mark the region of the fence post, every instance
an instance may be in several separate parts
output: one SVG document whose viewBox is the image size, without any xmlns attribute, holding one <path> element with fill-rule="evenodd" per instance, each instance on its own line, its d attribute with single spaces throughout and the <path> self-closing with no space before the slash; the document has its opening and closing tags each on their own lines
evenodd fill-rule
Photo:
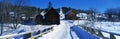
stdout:
<svg viewBox="0 0 120 39">
<path fill-rule="evenodd" d="M 86 27 L 85 28 L 85 29 L 88 33 L 88 28 Z"/>
<path fill-rule="evenodd" d="M 112 34 L 110 34 L 110 39 L 116 39 L 114 35 Z"/>
<path fill-rule="evenodd" d="M 24 34 L 24 39 L 30 38 L 31 37 L 31 33 L 27 33 L 29 34 Z"/>
<path fill-rule="evenodd" d="M 98 31 L 98 36 L 103 37 L 103 33 L 102 35 L 101 31 Z"/>
<path fill-rule="evenodd" d="M 96 34 L 94 29 L 91 28 L 91 32 L 92 34 Z"/>
</svg>

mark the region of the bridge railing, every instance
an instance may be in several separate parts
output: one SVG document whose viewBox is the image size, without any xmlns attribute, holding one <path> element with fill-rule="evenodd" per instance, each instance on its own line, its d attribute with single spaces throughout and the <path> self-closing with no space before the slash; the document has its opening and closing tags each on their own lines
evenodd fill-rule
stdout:
<svg viewBox="0 0 120 39">
<path fill-rule="evenodd" d="M 103 39 L 116 39 L 115 35 L 118 36 L 120 36 L 120 34 L 115 33 L 102 30 L 96 29 L 89 27 L 85 26 L 81 26 L 84 30 L 90 33 L 102 38 Z M 109 37 L 105 37 L 103 33 L 102 32 L 109 34 Z"/>
<path fill-rule="evenodd" d="M 53 27 L 49 27 L 51 28 L 47 28 L 43 30 L 38 30 L 25 32 L 17 34 L 13 34 L 2 36 L 0 36 L 0 39 L 11 39 L 16 37 L 21 36 L 23 35 L 23 39 L 34 39 L 38 37 L 40 37 L 44 34 L 49 33 L 47 32 L 53 31 Z M 34 32 L 35 35 L 33 35 Z"/>
</svg>

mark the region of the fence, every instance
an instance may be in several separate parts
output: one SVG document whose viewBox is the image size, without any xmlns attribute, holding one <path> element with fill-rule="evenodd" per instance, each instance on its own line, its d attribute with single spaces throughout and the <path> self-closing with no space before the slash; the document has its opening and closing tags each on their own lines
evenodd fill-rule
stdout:
<svg viewBox="0 0 120 39">
<path fill-rule="evenodd" d="M 106 31 L 102 30 L 96 29 L 89 27 L 85 26 L 81 26 L 84 30 L 91 33 L 91 34 L 95 34 L 97 36 L 101 37 L 103 39 L 116 39 L 115 35 L 120 36 L 120 34 L 118 34 Z M 105 37 L 102 33 L 103 32 L 110 34 L 109 35 L 109 37 Z"/>
<path fill-rule="evenodd" d="M 53 31 L 53 27 L 51 27 L 43 30 L 39 30 L 26 32 L 21 33 L 17 34 L 6 35 L 4 36 L 0 36 L 0 39 L 11 39 L 15 37 L 23 35 L 25 37 L 22 39 L 34 39 L 38 37 L 40 37 L 44 34 L 49 33 L 47 32 Z M 35 35 L 33 35 L 34 32 Z"/>
</svg>

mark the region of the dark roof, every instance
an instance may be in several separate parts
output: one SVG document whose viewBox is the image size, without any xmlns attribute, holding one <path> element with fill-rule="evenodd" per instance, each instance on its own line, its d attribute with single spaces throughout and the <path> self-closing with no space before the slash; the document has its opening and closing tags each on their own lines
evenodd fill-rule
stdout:
<svg viewBox="0 0 120 39">
<path fill-rule="evenodd" d="M 70 10 L 69 11 L 64 14 L 67 15 L 73 11 L 72 9 Z"/>
<path fill-rule="evenodd" d="M 58 13 L 55 14 L 59 14 L 58 11 L 57 11 L 52 7 L 53 8 L 49 8 L 45 15 L 51 10 L 53 10 L 53 11 Z"/>
</svg>

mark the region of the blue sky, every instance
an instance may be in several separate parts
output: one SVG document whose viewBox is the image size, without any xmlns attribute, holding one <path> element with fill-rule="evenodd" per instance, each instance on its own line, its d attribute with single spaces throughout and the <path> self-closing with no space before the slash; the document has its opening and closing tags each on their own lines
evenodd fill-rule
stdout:
<svg viewBox="0 0 120 39">
<path fill-rule="evenodd" d="M 31 7 L 32 6 L 34 6 L 40 8 L 47 8 L 48 4 L 49 1 L 51 1 L 53 5 L 53 7 L 57 8 L 67 6 L 65 7 L 70 7 L 78 9 L 82 9 L 86 10 L 84 9 L 94 8 L 101 12 L 103 12 L 108 8 L 113 8 L 120 7 L 120 0 L 32 0 L 30 2 Z"/>
<path fill-rule="evenodd" d="M 101 12 L 103 12 L 108 8 L 115 8 L 120 7 L 120 0 L 28 0 L 26 1 L 27 5 L 36 7 L 41 8 L 47 8 L 48 6 L 48 2 L 51 1 L 54 8 L 65 7 L 71 7 L 77 9 L 84 9 L 85 10 L 90 8 L 94 8 Z"/>
</svg>

